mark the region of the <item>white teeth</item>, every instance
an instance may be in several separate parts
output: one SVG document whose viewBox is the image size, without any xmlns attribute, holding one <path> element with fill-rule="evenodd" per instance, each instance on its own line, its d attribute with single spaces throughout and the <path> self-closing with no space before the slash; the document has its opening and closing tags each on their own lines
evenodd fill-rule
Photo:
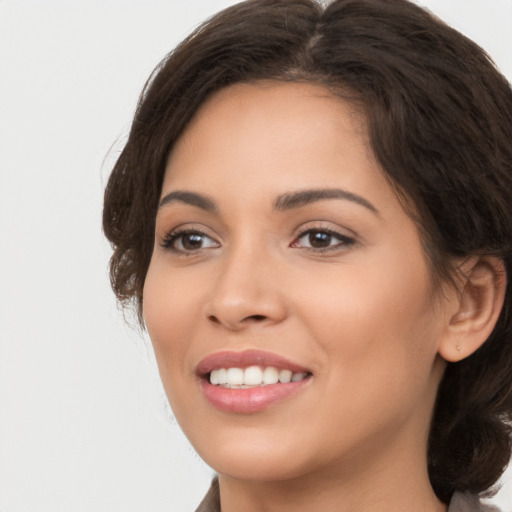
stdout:
<svg viewBox="0 0 512 512">
<path fill-rule="evenodd" d="M 216 385 L 220 384 L 219 383 L 219 372 L 218 370 L 216 371 L 211 372 L 210 377 L 210 383 Z"/>
<path fill-rule="evenodd" d="M 258 366 L 250 366 L 245 369 L 244 376 L 244 384 L 249 385 L 260 385 L 263 380 L 263 373 L 262 369 Z"/>
<path fill-rule="evenodd" d="M 267 367 L 263 372 L 263 384 L 267 385 L 270 384 L 274 384 L 278 382 L 279 378 L 279 374 L 277 369 L 273 367 Z"/>
<path fill-rule="evenodd" d="M 227 383 L 227 373 L 226 369 L 222 368 L 222 369 L 217 370 L 218 374 L 217 381 L 218 379 L 218 383 L 222 385 Z"/>
<path fill-rule="evenodd" d="M 244 372 L 242 369 L 238 368 L 231 368 L 227 369 L 227 383 L 233 386 L 234 385 L 239 385 L 244 384 Z"/>
<path fill-rule="evenodd" d="M 292 372 L 289 370 L 280 370 L 279 375 L 279 382 L 283 383 L 287 383 L 291 382 L 292 378 Z"/>
<path fill-rule="evenodd" d="M 302 380 L 307 377 L 307 373 L 292 373 L 292 371 L 283 369 L 279 370 L 274 367 L 250 366 L 244 369 L 235 367 L 231 368 L 222 368 L 210 371 L 210 383 L 214 385 L 220 385 L 224 387 L 243 389 L 256 386 L 263 386 L 271 384 L 295 382 Z"/>
</svg>

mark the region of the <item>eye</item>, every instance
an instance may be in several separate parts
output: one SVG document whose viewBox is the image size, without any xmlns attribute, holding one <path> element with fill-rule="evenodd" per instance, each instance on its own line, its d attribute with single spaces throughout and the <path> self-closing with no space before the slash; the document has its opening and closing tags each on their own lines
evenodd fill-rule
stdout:
<svg viewBox="0 0 512 512">
<path fill-rule="evenodd" d="M 195 230 L 181 230 L 177 231 L 173 231 L 166 236 L 162 243 L 162 247 L 171 251 L 183 253 L 189 253 L 198 252 L 204 249 L 215 248 L 220 246 L 219 243 L 209 236 L 202 232 Z"/>
<path fill-rule="evenodd" d="M 339 249 L 348 247 L 355 243 L 354 239 L 336 232 L 332 230 L 316 228 L 317 229 L 308 229 L 302 232 L 291 245 L 291 247 L 305 248 L 311 250 L 322 251 Z"/>
</svg>

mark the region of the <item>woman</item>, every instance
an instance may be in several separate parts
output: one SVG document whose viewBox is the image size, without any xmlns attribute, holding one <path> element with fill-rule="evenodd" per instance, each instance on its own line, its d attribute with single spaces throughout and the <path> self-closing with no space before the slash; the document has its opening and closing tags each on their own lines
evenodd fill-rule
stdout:
<svg viewBox="0 0 512 512">
<path fill-rule="evenodd" d="M 203 25 L 162 62 L 143 91 L 127 144 L 110 177 L 105 196 L 104 231 L 115 248 L 111 263 L 112 286 L 121 302 L 134 302 L 153 343 L 163 383 L 175 416 L 198 453 L 220 475 L 198 510 L 247 511 L 271 510 L 374 511 L 446 511 L 487 510 L 477 495 L 489 493 L 506 466 L 511 453 L 512 385 L 511 300 L 507 278 L 512 268 L 512 93 L 509 85 L 475 44 L 407 0 L 337 0 L 325 7 L 308 0 L 250 0 L 228 8 Z"/>
</svg>

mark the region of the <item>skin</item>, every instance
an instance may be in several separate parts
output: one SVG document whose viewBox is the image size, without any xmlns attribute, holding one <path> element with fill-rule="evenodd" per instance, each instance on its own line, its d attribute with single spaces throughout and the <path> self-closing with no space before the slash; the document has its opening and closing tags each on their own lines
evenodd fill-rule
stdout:
<svg viewBox="0 0 512 512">
<path fill-rule="evenodd" d="M 436 294 L 416 225 L 404 211 L 369 148 L 364 122 L 351 106 L 319 86 L 303 84 L 261 83 L 235 85 L 220 91 L 203 104 L 170 154 L 161 195 L 185 190 L 208 197 L 215 205 L 215 212 L 177 199 L 160 206 L 156 221 L 156 242 L 144 289 L 144 316 L 157 358 L 160 374 L 175 416 L 200 456 L 219 473 L 223 512 L 290 511 L 440 512 L 447 509 L 435 496 L 428 480 L 426 457 L 428 432 L 435 396 L 446 363 L 439 355 L 459 306 L 454 293 Z M 195 368 L 204 357 L 222 350 L 242 351 L 248 348 L 269 351 L 310 369 L 313 375 L 300 392 L 257 413 L 244 414 L 219 411 L 204 398 Z M 278 212 L 272 205 L 278 196 L 302 190 L 335 188 L 355 194 L 373 207 L 345 198 L 323 199 Z M 187 245 L 191 236 L 178 235 L 169 248 L 162 246 L 169 234 L 178 229 L 202 233 L 196 246 Z M 310 234 L 323 237 L 325 247 L 312 247 Z"/>
</svg>

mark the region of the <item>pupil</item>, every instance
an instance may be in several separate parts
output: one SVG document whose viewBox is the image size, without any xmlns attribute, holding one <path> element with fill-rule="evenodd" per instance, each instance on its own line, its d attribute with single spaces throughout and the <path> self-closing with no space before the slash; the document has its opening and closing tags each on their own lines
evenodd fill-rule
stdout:
<svg viewBox="0 0 512 512">
<path fill-rule="evenodd" d="M 188 250 L 192 250 L 200 248 L 202 243 L 203 238 L 202 235 L 196 234 L 188 234 L 183 237 L 182 242 L 184 248 Z"/>
<path fill-rule="evenodd" d="M 309 234 L 309 241 L 311 246 L 316 248 L 329 247 L 331 240 L 331 235 L 327 233 L 323 232 L 314 232 Z"/>
</svg>

